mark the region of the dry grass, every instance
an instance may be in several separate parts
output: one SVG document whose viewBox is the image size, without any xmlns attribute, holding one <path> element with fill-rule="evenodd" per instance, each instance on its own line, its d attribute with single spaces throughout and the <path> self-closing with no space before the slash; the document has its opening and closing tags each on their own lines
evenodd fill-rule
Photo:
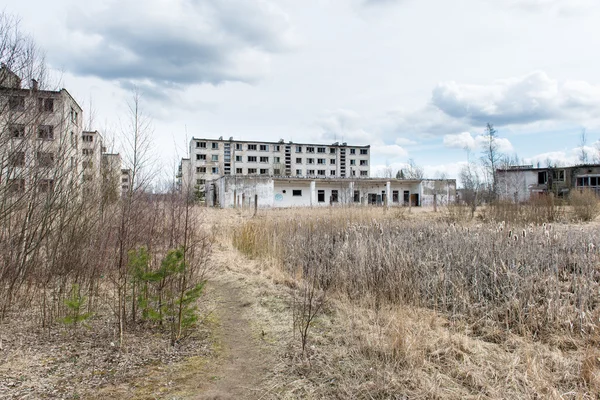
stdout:
<svg viewBox="0 0 600 400">
<path fill-rule="evenodd" d="M 599 359 L 586 354 L 588 348 L 597 346 L 599 271 L 598 236 L 594 226 L 556 225 L 511 225 L 494 223 L 459 225 L 443 223 L 444 215 L 410 213 L 407 218 L 397 218 L 389 211 L 365 208 L 361 209 L 265 211 L 234 229 L 234 243 L 243 253 L 265 261 L 259 271 L 292 288 L 312 268 L 319 270 L 318 284 L 330 293 L 326 312 L 313 323 L 308 360 L 286 357 L 279 366 L 282 375 L 275 382 L 277 397 L 292 398 L 440 398 L 595 398 L 598 388 Z M 291 344 L 297 353 L 297 341 Z"/>
</svg>

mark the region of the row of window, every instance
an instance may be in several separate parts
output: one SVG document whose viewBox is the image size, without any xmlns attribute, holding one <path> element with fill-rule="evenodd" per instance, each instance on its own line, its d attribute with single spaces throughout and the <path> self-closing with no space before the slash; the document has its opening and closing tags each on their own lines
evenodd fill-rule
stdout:
<svg viewBox="0 0 600 400">
<path fill-rule="evenodd" d="M 317 153 L 326 154 L 324 153 L 335 154 L 336 152 L 336 148 L 332 148 L 311 146 L 307 146 L 295 145 L 295 153 L 302 153 L 304 149 L 308 153 L 315 153 L 315 148 Z M 270 151 L 271 147 L 274 152 L 280 152 L 282 146 L 278 144 L 274 145 L 264 144 L 256 145 L 258 144 L 246 144 L 246 150 L 251 151 Z M 208 142 L 196 142 L 196 148 L 204 149 L 208 148 Z M 244 151 L 244 143 L 235 143 L 235 151 Z M 211 142 L 211 150 L 219 150 L 219 142 Z M 368 149 L 360 149 L 360 155 L 368 155 Z M 356 149 L 351 147 L 350 154 L 352 155 L 356 154 Z"/>
<path fill-rule="evenodd" d="M 9 193 L 23 193 L 25 190 L 25 179 L 9 179 L 7 183 L 7 188 Z M 38 190 L 44 193 L 52 191 L 54 187 L 54 180 L 50 179 L 42 179 L 38 181 Z"/>
<path fill-rule="evenodd" d="M 10 111 L 25 111 L 25 96 L 11 96 L 8 103 Z M 37 98 L 38 110 L 40 112 L 54 112 L 54 99 L 50 98 Z"/>
<path fill-rule="evenodd" d="M 325 176 L 329 174 L 329 176 L 336 176 L 336 170 L 329 170 L 329 173 L 325 170 L 317 170 L 309 169 L 305 172 L 307 176 Z M 249 175 L 256 174 L 265 175 L 269 175 L 269 169 L 248 168 L 245 172 Z M 196 173 L 203 174 L 207 173 L 208 170 L 207 167 L 196 167 Z M 295 176 L 303 176 L 303 169 L 295 169 Z M 236 168 L 235 174 L 244 175 L 244 168 Z M 211 167 L 210 170 L 212 174 L 218 174 L 218 167 Z M 273 174 L 277 176 L 282 174 L 280 169 L 274 169 Z M 359 173 L 360 176 L 368 176 L 368 171 L 364 170 Z M 351 171 L 351 176 L 356 176 L 356 170 Z"/>
<path fill-rule="evenodd" d="M 14 111 L 25 111 L 25 96 L 11 96 L 8 101 L 9 110 Z M 37 108 L 39 112 L 46 112 L 50 113 L 54 112 L 54 99 L 50 98 L 37 98 Z M 72 106 L 69 115 L 72 123 L 77 123 L 78 117 L 78 113 Z"/>
<path fill-rule="evenodd" d="M 50 167 L 54 166 L 54 153 L 50 152 L 36 152 L 36 165 L 39 167 Z M 25 152 L 15 152 L 11 154 L 10 161 L 10 165 L 13 167 L 25 167 Z"/>
<path fill-rule="evenodd" d="M 254 163 L 252 162 L 269 163 L 269 157 L 265 156 L 247 156 L 247 162 Z M 196 160 L 205 161 L 207 160 L 207 155 L 203 154 L 196 154 Z M 321 158 L 316 159 L 316 163 L 320 165 L 327 165 L 327 159 Z M 211 155 L 211 162 L 219 162 L 219 156 L 217 155 Z M 281 163 L 281 157 L 273 157 L 273 164 Z M 306 161 L 307 164 L 315 164 L 315 158 L 307 158 Z M 243 162 L 243 156 L 235 156 L 235 162 Z M 368 166 L 368 160 L 360 160 L 360 166 Z M 296 164 L 302 164 L 303 161 L 302 158 L 296 158 Z M 330 165 L 336 165 L 336 159 L 330 159 L 329 162 Z M 350 165 L 356 165 L 356 160 L 351 158 Z"/>
<path fill-rule="evenodd" d="M 50 125 L 38 125 L 38 132 L 37 136 L 39 139 L 54 140 L 54 127 Z M 13 124 L 9 127 L 12 138 L 25 138 L 25 125 L 17 124 Z"/>
</svg>

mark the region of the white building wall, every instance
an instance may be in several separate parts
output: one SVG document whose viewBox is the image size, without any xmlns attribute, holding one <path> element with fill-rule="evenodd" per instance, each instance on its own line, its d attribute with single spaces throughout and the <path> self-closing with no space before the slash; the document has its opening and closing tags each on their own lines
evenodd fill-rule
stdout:
<svg viewBox="0 0 600 400">
<path fill-rule="evenodd" d="M 286 182 L 274 181 L 274 201 L 273 203 L 274 207 L 302 207 L 311 206 L 312 202 L 311 199 L 312 195 L 311 191 L 312 181 L 307 180 L 305 181 L 292 181 Z M 294 196 L 294 191 L 301 191 L 301 196 Z"/>
</svg>

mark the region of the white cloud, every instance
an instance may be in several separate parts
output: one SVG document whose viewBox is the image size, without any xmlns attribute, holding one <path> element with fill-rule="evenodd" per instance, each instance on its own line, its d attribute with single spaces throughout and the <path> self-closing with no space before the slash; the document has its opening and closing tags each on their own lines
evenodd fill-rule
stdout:
<svg viewBox="0 0 600 400">
<path fill-rule="evenodd" d="M 408 156 L 408 152 L 402 147 L 395 144 L 388 145 L 384 144 L 375 144 L 371 146 L 371 153 L 373 158 L 383 158 L 389 161 L 395 160 L 399 158 L 405 158 Z"/>
<path fill-rule="evenodd" d="M 597 117 L 600 110 L 600 86 L 592 85 L 586 82 L 570 80 L 561 83 L 551 78 L 544 71 L 536 71 L 524 76 L 500 80 L 487 85 L 458 83 L 453 81 L 438 83 L 432 94 L 432 103 L 443 112 L 449 116 L 466 122 L 473 126 L 484 126 L 488 121 L 497 125 L 518 125 L 551 120 L 568 120 L 579 121 Z"/>
<path fill-rule="evenodd" d="M 396 138 L 395 143 L 396 144 L 400 146 L 408 146 L 415 145 L 419 142 L 407 138 L 399 137 L 400 138 Z"/>
<path fill-rule="evenodd" d="M 444 136 L 443 141 L 444 146 L 448 148 L 452 148 L 473 150 L 480 149 L 486 145 L 487 139 L 485 135 L 478 135 L 474 137 L 468 132 L 463 132 L 458 134 L 449 134 Z M 514 150 L 512 145 L 508 139 L 499 137 L 495 139 L 499 151 L 503 153 L 508 153 Z"/>
<path fill-rule="evenodd" d="M 587 10 L 594 5 L 594 0 L 499 0 L 504 5 L 513 8 L 517 8 L 532 12 L 548 11 L 555 12 L 561 15 L 573 15 Z M 498 2 L 498 0 L 494 0 L 494 1 Z"/>
<path fill-rule="evenodd" d="M 581 147 L 577 147 L 566 150 L 554 151 L 537 154 L 531 157 L 524 158 L 524 161 L 528 164 L 546 166 L 550 163 L 553 165 L 564 166 L 575 165 L 580 164 Z M 596 161 L 600 155 L 599 148 L 600 150 L 600 142 L 596 142 L 590 146 L 584 146 L 584 149 L 587 155 L 588 163 L 596 162 Z"/>
</svg>

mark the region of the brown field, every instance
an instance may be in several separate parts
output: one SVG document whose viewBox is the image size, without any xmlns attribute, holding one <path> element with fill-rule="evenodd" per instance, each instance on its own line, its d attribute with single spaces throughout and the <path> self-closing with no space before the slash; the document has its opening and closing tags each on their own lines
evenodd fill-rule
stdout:
<svg viewBox="0 0 600 400">
<path fill-rule="evenodd" d="M 63 325 L 43 330 L 26 313 L 8 318 L 0 326 L 0 398 L 63 398 L 192 399 L 201 398 L 312 399 L 333 398 L 384 399 L 540 398 L 595 399 L 600 394 L 600 310 L 599 224 L 574 222 L 573 210 L 564 206 L 551 223 L 497 220 L 500 210 L 480 210 L 472 221 L 464 210 L 444 209 L 434 214 L 430 209 L 341 208 L 273 210 L 224 210 L 197 208 L 204 228 L 213 240 L 208 287 L 199 302 L 201 316 L 197 331 L 173 349 L 163 334 L 129 331 L 123 349 L 115 348 L 115 325 L 100 315 L 74 333 Z M 514 211 L 502 210 L 504 217 Z"/>
</svg>

